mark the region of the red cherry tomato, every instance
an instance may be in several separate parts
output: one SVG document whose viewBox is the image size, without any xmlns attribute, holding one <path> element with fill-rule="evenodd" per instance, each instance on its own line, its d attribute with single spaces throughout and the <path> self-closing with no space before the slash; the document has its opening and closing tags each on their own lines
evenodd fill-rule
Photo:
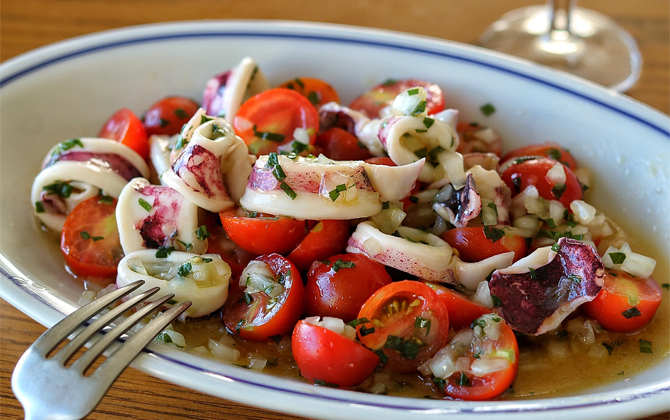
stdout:
<svg viewBox="0 0 670 420">
<path fill-rule="evenodd" d="M 220 255 L 223 260 L 229 264 L 232 273 L 231 278 L 238 278 L 241 273 L 248 263 L 257 256 L 246 251 L 237 246 L 233 241 L 229 239 L 221 224 L 220 216 L 216 213 L 207 213 L 204 219 L 204 223 L 210 236 L 208 238 L 208 244 L 207 253 L 214 253 Z"/>
<path fill-rule="evenodd" d="M 642 328 L 650 322 L 661 302 L 662 290 L 656 281 L 652 278 L 635 278 L 620 270 L 606 269 L 604 276 L 604 285 L 600 292 L 595 299 L 582 305 L 583 311 L 591 318 L 596 320 L 605 328 L 610 331 L 626 333 L 634 332 Z"/>
<path fill-rule="evenodd" d="M 429 115 L 437 113 L 445 109 L 444 95 L 442 89 L 434 83 L 416 79 L 407 79 L 405 80 L 388 80 L 380 84 L 375 86 L 368 91 L 351 102 L 349 108 L 362 112 L 371 118 L 378 118 L 380 110 L 385 107 L 391 105 L 396 96 L 400 93 L 413 87 L 423 87 L 427 93 L 427 103 L 426 110 Z"/>
<path fill-rule="evenodd" d="M 513 196 L 519 193 L 531 184 L 536 187 L 540 196 L 548 200 L 558 200 L 564 207 L 569 208 L 570 203 L 575 200 L 581 200 L 583 196 L 582 188 L 577 178 L 569 168 L 562 164 L 565 174 L 565 183 L 558 184 L 550 180 L 547 176 L 547 172 L 552 169 L 557 162 L 551 159 L 545 158 L 538 158 L 513 164 L 502 173 L 501 178 L 511 190 Z"/>
<path fill-rule="evenodd" d="M 568 150 L 563 148 L 555 143 L 548 142 L 543 144 L 536 144 L 520 147 L 505 154 L 501 159 L 501 164 L 513 158 L 528 157 L 545 157 L 562 163 L 573 171 L 578 168 L 575 160 Z"/>
<path fill-rule="evenodd" d="M 305 311 L 307 315 L 316 316 L 327 316 L 340 318 L 347 322 L 356 319 L 362 306 L 371 295 L 379 289 L 392 281 L 384 266 L 360 254 L 343 254 L 331 256 L 326 262 L 316 261 L 309 270 L 305 293 Z"/>
<path fill-rule="evenodd" d="M 487 128 L 476 124 L 464 122 L 457 124 L 457 132 L 459 135 L 460 141 L 456 151 L 461 154 L 476 153 L 493 153 L 500 157 L 502 151 L 502 142 L 499 136 L 489 140 L 484 140 L 478 134 L 478 132 Z"/>
<path fill-rule="evenodd" d="M 314 261 L 319 260 L 323 260 L 335 254 L 344 252 L 350 233 L 350 228 L 349 221 L 345 220 L 324 220 L 317 222 L 307 235 L 291 252 L 287 257 L 290 260 L 302 271 L 308 270 Z"/>
<path fill-rule="evenodd" d="M 526 255 L 526 239 L 518 235 L 506 234 L 500 238 L 495 234 L 501 229 L 494 227 L 466 227 L 450 229 L 439 236 L 458 251 L 460 259 L 467 262 L 477 262 L 496 255 L 512 251 L 515 253 L 514 262 Z"/>
<path fill-rule="evenodd" d="M 333 160 L 364 160 L 372 157 L 369 151 L 354 135 L 343 129 L 337 127 L 333 127 L 323 133 L 318 135 L 315 145 L 318 153 L 321 153 Z"/>
<path fill-rule="evenodd" d="M 237 135 L 241 137 L 249 147 L 251 153 L 259 155 L 277 151 L 278 146 L 285 144 L 293 140 L 293 133 L 296 128 L 306 129 L 310 136 L 310 144 L 314 144 L 319 127 L 319 119 L 318 112 L 308 99 L 294 91 L 282 88 L 274 88 L 254 96 L 242 104 L 233 120 L 233 126 Z"/>
<path fill-rule="evenodd" d="M 374 164 L 378 165 L 395 166 L 396 166 L 395 162 L 389 157 L 372 157 L 365 160 L 366 163 Z"/>
<path fill-rule="evenodd" d="M 115 140 L 129 147 L 139 154 L 144 160 L 148 160 L 150 148 L 147 133 L 140 119 L 129 109 L 123 108 L 116 112 L 104 125 L 97 137 Z"/>
<path fill-rule="evenodd" d="M 112 282 L 117 272 L 118 263 L 123 257 L 123 251 L 121 247 L 116 222 L 115 211 L 117 200 L 102 196 L 89 198 L 76 206 L 66 218 L 61 235 L 61 250 L 68 266 L 75 275 L 89 277 L 98 283 L 106 285 Z"/>
<path fill-rule="evenodd" d="M 332 86 L 323 80 L 315 78 L 296 78 L 283 83 L 278 87 L 294 90 L 308 99 L 317 109 L 322 105 L 331 102 L 340 103 L 340 97 Z"/>
<path fill-rule="evenodd" d="M 501 370 L 493 372 L 483 376 L 476 376 L 470 371 L 464 372 L 458 371 L 453 374 L 442 383 L 436 382 L 450 397 L 466 400 L 486 400 L 494 398 L 507 390 L 513 382 L 518 371 L 518 362 L 519 354 L 517 341 L 513 331 L 501 318 L 495 315 L 481 317 L 474 321 L 476 326 L 483 319 L 497 319 L 499 323 L 499 335 L 496 340 L 486 335 L 475 334 L 468 348 L 459 347 L 463 350 L 456 356 L 469 358 L 470 364 L 485 362 L 491 358 L 501 359 L 508 362 L 508 366 Z"/>
<path fill-rule="evenodd" d="M 256 255 L 271 254 L 269 253 L 288 254 L 305 238 L 308 232 L 308 223 L 304 220 L 299 220 L 287 217 L 275 216 L 242 217 L 236 216 L 233 211 L 224 211 L 219 214 L 222 225 L 228 236 L 235 244 L 246 251 Z"/>
<path fill-rule="evenodd" d="M 378 290 L 364 303 L 358 316 L 359 321 L 358 334 L 363 344 L 370 349 L 377 350 L 381 349 L 388 358 L 387 364 L 391 370 L 405 373 L 413 371 L 431 357 L 446 344 L 449 328 L 448 312 L 446 306 L 433 290 L 422 282 L 414 281 L 399 281 L 387 285 Z"/>
<path fill-rule="evenodd" d="M 188 98 L 179 96 L 167 97 L 153 104 L 145 114 L 144 119 L 144 126 L 148 135 L 171 135 L 178 134 L 185 123 L 187 123 L 199 108 L 199 105 L 194 101 Z"/>
<path fill-rule="evenodd" d="M 296 324 L 292 337 L 292 353 L 302 375 L 310 381 L 340 387 L 353 387 L 365 381 L 372 373 L 379 362 L 379 357 L 374 353 L 360 344 L 342 335 L 328 329 L 301 320 Z"/>
<path fill-rule="evenodd" d="M 278 254 L 262 255 L 255 259 L 268 264 L 275 277 L 275 281 L 283 287 L 283 294 L 273 299 L 264 291 L 245 293 L 245 287 L 236 282 L 231 285 L 231 292 L 222 314 L 223 321 L 228 329 L 243 338 L 252 341 L 265 341 L 274 336 L 285 334 L 291 330 L 302 314 L 304 297 L 304 286 L 300 275 L 297 269 L 290 261 Z"/>
<path fill-rule="evenodd" d="M 457 331 L 470 326 L 471 322 L 485 314 L 491 313 L 492 310 L 472 300 L 464 294 L 448 288 L 442 285 L 435 283 L 426 282 L 426 284 L 434 290 L 438 296 L 444 303 L 447 308 L 449 316 L 450 327 Z"/>
</svg>

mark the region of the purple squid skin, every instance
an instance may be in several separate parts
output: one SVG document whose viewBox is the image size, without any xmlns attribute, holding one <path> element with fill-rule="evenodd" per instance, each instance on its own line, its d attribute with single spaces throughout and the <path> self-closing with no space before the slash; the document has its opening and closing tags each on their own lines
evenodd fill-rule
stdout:
<svg viewBox="0 0 670 420">
<path fill-rule="evenodd" d="M 172 169 L 175 174 L 181 178 L 184 179 L 183 172 L 190 172 L 198 185 L 196 186 L 190 185 L 184 180 L 189 187 L 195 191 L 199 191 L 209 198 L 220 196 L 228 197 L 227 190 L 223 182 L 221 175 L 221 159 L 202 146 L 196 144 L 188 147 L 177 159 L 172 165 Z"/>
<path fill-rule="evenodd" d="M 599 256 L 593 247 L 585 243 L 569 238 L 560 238 L 558 244 L 560 248 L 554 259 L 544 266 L 536 268 L 532 277 L 531 272 L 518 274 L 506 274 L 495 270 L 489 283 L 490 293 L 500 299 L 501 305 L 499 309 L 501 315 L 515 331 L 532 335 L 538 335 L 550 329 L 548 325 L 543 326 L 557 310 L 575 303 L 578 299 L 583 303 L 594 299 L 600 291 L 603 284 L 604 267 Z"/>
<path fill-rule="evenodd" d="M 204 108 L 207 115 L 220 115 L 224 111 L 223 106 L 223 97 L 227 84 L 229 78 L 232 74 L 232 70 L 228 70 L 211 78 L 207 84 L 203 94 L 202 107 Z"/>
<path fill-rule="evenodd" d="M 149 185 L 137 191 L 148 198 L 146 200 L 152 207 L 152 213 L 144 219 L 138 222 L 134 227 L 139 231 L 143 241 L 143 246 L 148 249 L 155 249 L 161 246 L 168 246 L 172 244 L 177 234 L 177 219 L 180 213 L 182 203 L 184 199 L 181 194 L 169 187 L 153 185 Z M 166 231 L 172 231 L 171 235 L 166 236 Z"/>
<path fill-rule="evenodd" d="M 128 181 L 134 178 L 143 176 L 139 170 L 127 160 L 117 154 L 109 153 L 98 153 L 86 151 L 68 151 L 54 156 L 44 167 L 49 167 L 59 161 L 72 161 L 85 162 L 103 168 L 107 168 L 116 173 Z"/>
</svg>

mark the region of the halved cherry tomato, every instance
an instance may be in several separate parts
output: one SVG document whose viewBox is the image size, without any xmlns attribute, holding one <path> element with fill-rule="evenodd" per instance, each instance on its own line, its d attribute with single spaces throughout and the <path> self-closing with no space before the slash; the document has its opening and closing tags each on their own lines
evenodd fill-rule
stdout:
<svg viewBox="0 0 670 420">
<path fill-rule="evenodd" d="M 283 293 L 276 298 L 272 298 L 264 291 L 245 293 L 245 287 L 236 282 L 231 282 L 231 292 L 222 314 L 222 319 L 228 329 L 243 338 L 253 341 L 265 341 L 274 336 L 285 334 L 291 330 L 302 314 L 304 297 L 304 286 L 300 275 L 297 269 L 290 261 L 278 254 L 262 255 L 255 259 L 267 263 L 274 275 L 276 280 L 284 289 Z"/>
<path fill-rule="evenodd" d="M 348 322 L 356 319 L 362 306 L 372 294 L 382 287 L 392 282 L 391 278 L 382 265 L 361 254 L 342 254 L 332 256 L 323 262 L 317 260 L 309 270 L 305 293 L 305 311 L 307 315 L 336 317 Z"/>
<path fill-rule="evenodd" d="M 278 87 L 294 90 L 308 99 L 317 109 L 322 105 L 331 102 L 340 103 L 340 97 L 332 86 L 323 80 L 315 78 L 306 78 L 296 78 L 283 83 Z"/>
<path fill-rule="evenodd" d="M 566 166 L 548 158 L 537 158 L 513 164 L 502 173 L 501 178 L 511 190 L 513 196 L 519 193 L 531 184 L 536 187 L 540 196 L 547 200 L 558 200 L 564 207 L 569 208 L 570 203 L 575 200 L 581 200 L 583 196 L 582 188 L 577 178 L 571 170 Z M 548 178 L 546 173 L 558 164 L 562 165 L 565 173 L 565 183 L 558 184 Z"/>
<path fill-rule="evenodd" d="M 390 369 L 397 372 L 411 372 L 430 358 L 446 344 L 449 328 L 448 312 L 446 306 L 433 290 L 422 282 L 405 280 L 389 284 L 378 290 L 364 303 L 358 316 L 359 321 L 358 332 L 359 337 L 365 346 L 374 350 L 382 350 L 388 358 L 387 364 Z"/>
<path fill-rule="evenodd" d="M 476 153 L 493 153 L 500 157 L 502 151 L 502 142 L 499 135 L 492 139 L 488 139 L 487 136 L 478 136 L 478 132 L 487 128 L 474 123 L 461 122 L 457 124 L 457 132 L 460 138 L 460 141 L 456 151 L 461 154 Z M 481 137 L 487 137 L 486 141 Z"/>
<path fill-rule="evenodd" d="M 507 153 L 502 157 L 500 162 L 503 163 L 513 158 L 528 157 L 545 157 L 562 163 L 573 171 L 578 168 L 575 160 L 568 150 L 563 148 L 556 143 L 548 142 L 543 144 L 536 144 L 524 146 L 511 151 Z"/>
<path fill-rule="evenodd" d="M 512 251 L 515 253 L 514 262 L 526 255 L 526 241 L 523 237 L 506 233 L 504 229 L 491 226 L 492 227 L 472 227 L 456 228 L 446 231 L 439 236 L 458 251 L 460 259 L 467 262 L 474 262 L 481 261 L 492 256 Z M 499 232 L 505 233 L 501 238 Z"/>
<path fill-rule="evenodd" d="M 342 128 L 334 127 L 318 135 L 315 145 L 318 153 L 322 153 L 329 158 L 335 160 L 363 160 L 373 157 L 368 149 L 352 134 Z"/>
<path fill-rule="evenodd" d="M 395 166 L 396 166 L 395 162 L 389 157 L 372 157 L 365 160 L 366 163 L 374 164 L 378 165 Z"/>
<path fill-rule="evenodd" d="M 231 278 L 238 278 L 241 273 L 248 263 L 258 255 L 252 254 L 242 249 L 229 239 L 225 231 L 222 226 L 220 218 L 217 213 L 207 213 L 204 219 L 204 223 L 210 236 L 208 238 L 208 244 L 207 253 L 214 253 L 220 255 L 223 260 L 228 263 L 231 269 Z"/>
<path fill-rule="evenodd" d="M 292 337 L 292 353 L 302 375 L 310 381 L 330 386 L 347 387 L 353 387 L 365 381 L 372 373 L 379 362 L 379 357 L 374 353 L 359 343 L 333 331 L 301 320 L 296 324 Z"/>
<path fill-rule="evenodd" d="M 318 222 L 314 226 L 305 237 L 291 252 L 287 257 L 290 260 L 302 271 L 308 270 L 314 261 L 319 260 L 324 260 L 332 255 L 344 252 L 350 233 L 350 225 L 348 220 L 323 220 Z"/>
<path fill-rule="evenodd" d="M 61 235 L 61 250 L 68 266 L 75 275 L 88 277 L 98 283 L 106 285 L 112 282 L 117 272 L 118 263 L 123 257 L 123 251 L 121 247 L 116 222 L 115 211 L 117 200 L 110 197 L 102 196 L 87 199 L 76 206 L 66 218 Z"/>
<path fill-rule="evenodd" d="M 140 119 L 130 110 L 126 108 L 123 108 L 118 111 L 107 121 L 106 121 L 98 135 L 98 137 L 115 140 L 129 147 L 139 154 L 145 160 L 149 160 L 149 152 L 150 148 L 147 133 Z"/>
<path fill-rule="evenodd" d="M 436 283 L 425 282 L 427 285 L 433 289 L 441 300 L 445 303 L 449 316 L 449 321 L 450 327 L 457 331 L 470 325 L 472 321 L 485 314 L 492 313 L 492 310 L 472 300 L 464 294 Z"/>
<path fill-rule="evenodd" d="M 492 358 L 507 364 L 506 368 L 481 376 L 474 375 L 470 368 L 466 372 L 458 371 L 453 374 L 442 383 L 437 383 L 450 397 L 466 400 L 484 400 L 491 399 L 505 392 L 512 384 L 518 371 L 518 363 L 519 353 L 517 341 L 513 331 L 498 315 L 486 315 L 473 321 L 473 328 L 479 328 L 473 337 L 469 347 L 458 346 L 462 351 L 455 356 L 469 358 L 471 368 L 473 363 L 485 363 L 490 362 Z M 498 338 L 493 338 L 479 331 L 483 328 L 482 321 L 495 323 L 494 319 L 498 320 Z M 453 340 L 459 338 L 457 333 Z"/>
<path fill-rule="evenodd" d="M 444 95 L 442 89 L 435 84 L 427 81 L 415 79 L 408 79 L 404 80 L 388 80 L 380 84 L 373 87 L 365 93 L 352 101 L 349 106 L 349 108 L 362 112 L 371 118 L 378 118 L 381 109 L 391 104 L 397 95 L 402 92 L 413 87 L 423 87 L 427 93 L 427 103 L 426 110 L 429 115 L 437 113 L 445 109 Z"/>
<path fill-rule="evenodd" d="M 652 278 L 634 278 L 622 270 L 606 269 L 604 276 L 604 285 L 595 299 L 582 305 L 584 313 L 591 318 L 596 320 L 605 328 L 610 331 L 628 333 L 637 331 L 649 323 L 660 305 L 662 296 L 662 290 L 656 281 Z"/>
<path fill-rule="evenodd" d="M 145 114 L 144 119 L 144 126 L 148 135 L 171 135 L 178 134 L 186 122 L 188 122 L 199 108 L 199 104 L 189 98 L 178 96 L 167 97 L 153 104 Z"/>
<path fill-rule="evenodd" d="M 271 254 L 269 253 L 288 254 L 307 236 L 309 224 L 304 220 L 299 220 L 287 217 L 258 215 L 258 217 L 246 217 L 236 216 L 233 211 L 224 211 L 219 214 L 222 225 L 228 236 L 235 244 L 246 251 L 256 255 Z"/>
<path fill-rule="evenodd" d="M 233 124 L 236 134 L 240 136 L 248 146 L 251 153 L 259 155 L 277 151 L 278 147 L 293 140 L 293 135 L 296 128 L 303 128 L 309 133 L 310 144 L 314 144 L 319 127 L 319 119 L 318 112 L 308 99 L 296 92 L 285 88 L 274 88 L 254 96 L 243 103 L 234 118 Z"/>
</svg>

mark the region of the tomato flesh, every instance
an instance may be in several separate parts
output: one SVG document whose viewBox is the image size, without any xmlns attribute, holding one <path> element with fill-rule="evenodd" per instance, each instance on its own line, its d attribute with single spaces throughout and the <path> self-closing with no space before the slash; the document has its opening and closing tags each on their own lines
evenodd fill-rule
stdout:
<svg viewBox="0 0 670 420">
<path fill-rule="evenodd" d="M 276 253 L 284 255 L 289 253 L 304 239 L 308 232 L 308 225 L 306 221 L 285 217 L 265 217 L 261 215 L 257 217 L 237 217 L 233 211 L 224 211 L 219 214 L 222 225 L 228 236 L 236 245 L 248 252 L 257 255 Z"/>
<path fill-rule="evenodd" d="M 342 128 L 334 127 L 318 135 L 315 146 L 317 153 L 323 154 L 333 160 L 363 160 L 371 158 L 372 156 L 368 149 L 352 134 Z"/>
<path fill-rule="evenodd" d="M 305 294 L 305 311 L 308 316 L 326 316 L 339 318 L 349 322 L 357 318 L 362 306 L 371 295 L 382 287 L 392 282 L 391 278 L 382 265 L 361 254 L 343 254 L 332 256 L 325 261 L 315 261 L 308 273 Z"/>
<path fill-rule="evenodd" d="M 231 283 L 231 292 L 223 312 L 222 317 L 227 329 L 245 339 L 253 341 L 267 341 L 271 337 L 286 334 L 293 328 L 303 311 L 304 289 L 301 277 L 297 269 L 289 260 L 278 254 L 262 255 L 256 259 L 268 265 L 284 289 L 283 293 L 276 299 L 271 299 L 269 295 L 262 291 L 245 295 L 244 287 L 240 286 L 238 282 Z"/>
<path fill-rule="evenodd" d="M 582 309 L 586 315 L 598 322 L 609 331 L 627 333 L 638 331 L 649 323 L 660 305 L 662 297 L 662 290 L 656 281 L 652 278 L 635 278 L 621 270 L 606 269 L 604 276 L 604 285 L 595 299 L 582 305 Z"/>
<path fill-rule="evenodd" d="M 548 178 L 547 174 L 555 165 L 560 164 L 551 159 L 545 158 L 538 158 L 513 164 L 505 170 L 501 176 L 502 179 L 510 189 L 513 196 L 521 192 L 531 184 L 536 187 L 540 196 L 547 200 L 558 200 L 564 207 L 569 208 L 570 203 L 575 200 L 581 200 L 583 196 L 582 188 L 577 178 L 571 170 L 566 166 L 561 164 L 565 173 L 565 184 L 558 184 Z"/>
<path fill-rule="evenodd" d="M 301 320 L 296 324 L 292 337 L 292 350 L 293 356 L 303 376 L 310 381 L 319 383 L 323 385 L 343 387 L 353 387 L 365 381 L 373 372 L 379 361 L 379 357 L 374 353 L 360 344 L 340 334 L 322 327 Z"/>
<path fill-rule="evenodd" d="M 514 252 L 514 262 L 525 256 L 527 247 L 525 239 L 522 236 L 505 234 L 502 238 L 496 239 L 489 239 L 486 233 L 488 228 L 480 227 L 466 227 L 450 229 L 439 236 L 458 251 L 460 259 L 467 262 L 476 262 L 503 253 L 510 252 Z"/>
<path fill-rule="evenodd" d="M 296 128 L 305 129 L 309 135 L 309 143 L 314 144 L 319 127 L 319 119 L 318 112 L 308 99 L 293 90 L 282 88 L 274 88 L 256 95 L 244 102 L 233 119 L 233 126 L 237 135 L 241 137 L 248 146 L 251 153 L 259 155 L 277 151 L 279 146 L 286 144 L 293 140 L 293 134 Z"/>
<path fill-rule="evenodd" d="M 113 115 L 103 126 L 97 137 L 115 140 L 132 149 L 140 155 L 145 161 L 149 159 L 150 147 L 146 130 L 141 120 L 130 110 L 126 108 L 122 108 Z"/>
<path fill-rule="evenodd" d="M 148 135 L 171 135 L 178 134 L 181 130 L 184 124 L 187 123 L 199 108 L 199 105 L 191 99 L 179 96 L 171 96 L 163 99 L 153 104 L 147 111 L 144 116 L 144 126 Z"/>
<path fill-rule="evenodd" d="M 112 282 L 116 276 L 118 263 L 123 257 L 123 251 L 121 247 L 116 222 L 115 211 L 117 200 L 109 198 L 93 197 L 82 202 L 75 207 L 66 218 L 61 235 L 61 250 L 68 266 L 75 275 L 88 277 L 98 283 L 106 285 Z"/>
<path fill-rule="evenodd" d="M 330 102 L 340 103 L 340 99 L 335 89 L 329 84 L 321 79 L 301 77 L 284 82 L 278 87 L 294 90 L 305 97 L 318 109 L 320 106 Z"/>
<path fill-rule="evenodd" d="M 472 300 L 464 294 L 436 283 L 430 283 L 425 283 L 434 290 L 439 298 L 443 301 L 447 309 L 449 317 L 449 323 L 452 328 L 457 331 L 464 328 L 469 327 L 472 321 L 485 314 L 491 313 L 492 310 Z"/>
<path fill-rule="evenodd" d="M 364 320 L 358 327 L 358 335 L 364 345 L 373 350 L 382 350 L 388 359 L 387 364 L 390 369 L 396 372 L 410 372 L 429 359 L 446 344 L 449 328 L 448 310 L 432 289 L 423 283 L 414 281 L 399 281 L 387 285 L 378 290 L 364 303 L 358 316 L 358 320 Z"/>
<path fill-rule="evenodd" d="M 543 144 L 536 144 L 524 146 L 511 151 L 507 153 L 502 157 L 500 162 L 503 163 L 513 158 L 534 157 L 545 157 L 562 163 L 573 171 L 578 168 L 575 160 L 568 150 L 563 148 L 555 143 L 548 142 Z"/>
<path fill-rule="evenodd" d="M 372 118 L 379 118 L 380 110 L 392 104 L 397 95 L 406 90 L 415 87 L 422 87 L 426 90 L 427 96 L 427 103 L 426 110 L 429 115 L 437 113 L 445 109 L 444 95 L 442 89 L 435 84 L 427 81 L 416 79 L 407 79 L 403 80 L 388 80 L 380 84 L 373 87 L 365 93 L 352 101 L 348 107 L 361 112 Z"/>
<path fill-rule="evenodd" d="M 341 253 L 345 250 L 350 233 L 350 228 L 349 221 L 345 220 L 323 220 L 318 222 L 314 226 L 299 244 L 288 254 L 287 258 L 293 262 L 301 271 L 305 271 L 309 269 L 313 262 L 317 260 L 321 261 L 335 254 Z"/>
</svg>

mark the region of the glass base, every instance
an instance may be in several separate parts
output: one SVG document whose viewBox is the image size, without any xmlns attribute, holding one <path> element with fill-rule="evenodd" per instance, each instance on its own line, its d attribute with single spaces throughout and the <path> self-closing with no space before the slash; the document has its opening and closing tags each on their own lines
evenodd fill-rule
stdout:
<svg viewBox="0 0 670 420">
<path fill-rule="evenodd" d="M 641 66 L 641 57 L 633 38 L 610 19 L 596 12 L 579 8 L 573 8 L 571 18 L 571 35 L 564 31 L 555 31 L 549 34 L 550 12 L 547 6 L 532 6 L 509 12 L 491 25 L 480 38 L 480 46 L 516 56 L 571 73 L 622 92 L 630 88 L 639 78 Z M 564 15 L 558 19 L 567 19 Z"/>
</svg>

